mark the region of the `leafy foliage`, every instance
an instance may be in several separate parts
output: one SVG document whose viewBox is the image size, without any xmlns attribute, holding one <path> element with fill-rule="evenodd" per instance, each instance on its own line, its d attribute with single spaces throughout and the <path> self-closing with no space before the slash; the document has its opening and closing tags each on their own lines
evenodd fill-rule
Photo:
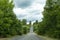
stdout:
<svg viewBox="0 0 60 40">
<path fill-rule="evenodd" d="M 60 3 L 59 5 L 60 1 L 60 0 L 47 0 L 46 5 L 44 8 L 43 16 L 44 15 L 43 21 L 38 23 L 38 26 L 36 23 L 35 26 L 36 24 L 38 29 L 36 29 L 38 34 L 42 35 L 46 35 L 50 37 L 57 38 L 59 39 L 60 37 Z"/>
<path fill-rule="evenodd" d="M 20 20 L 17 19 L 15 13 L 14 15 L 13 10 L 14 4 L 13 6 L 13 1 L 9 2 L 9 0 L 0 0 L 0 37 L 4 37 L 11 36 L 18 34 L 23 34 L 21 33 L 22 27 Z"/>
</svg>

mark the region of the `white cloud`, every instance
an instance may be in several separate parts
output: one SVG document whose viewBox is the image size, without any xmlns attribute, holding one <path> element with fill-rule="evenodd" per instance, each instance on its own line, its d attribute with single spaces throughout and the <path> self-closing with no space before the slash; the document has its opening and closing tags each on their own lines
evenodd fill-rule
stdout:
<svg viewBox="0 0 60 40">
<path fill-rule="evenodd" d="M 14 11 L 16 15 L 21 15 L 19 14 L 23 15 L 21 14 L 26 15 L 27 11 L 23 9 L 19 8 L 14 8 Z"/>
<path fill-rule="evenodd" d="M 40 18 L 43 18 L 42 12 L 44 9 L 43 10 L 46 0 L 41 1 L 43 0 L 34 0 L 34 2 L 32 3 L 33 4 L 28 7 L 23 9 L 21 8 L 14 8 L 14 13 L 17 15 L 18 19 L 27 19 L 27 21 L 31 21 L 40 20 L 41 22 L 42 19 Z"/>
<path fill-rule="evenodd" d="M 35 0 L 36 3 L 45 4 L 46 2 L 46 0 Z"/>
</svg>

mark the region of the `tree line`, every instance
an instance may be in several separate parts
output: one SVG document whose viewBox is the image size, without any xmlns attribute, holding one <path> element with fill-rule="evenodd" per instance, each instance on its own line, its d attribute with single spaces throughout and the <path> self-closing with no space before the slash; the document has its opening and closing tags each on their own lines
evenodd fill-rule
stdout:
<svg viewBox="0 0 60 40">
<path fill-rule="evenodd" d="M 25 26 L 30 26 L 26 24 L 26 20 L 24 18 L 22 21 L 17 19 L 17 18 L 13 11 L 14 5 L 12 0 L 11 1 L 9 0 L 0 0 L 0 37 L 7 37 L 17 35 L 27 34 L 25 33 L 30 32 L 26 30 L 30 30 L 28 29 L 30 28 Z M 24 26 L 26 27 L 23 27 Z"/>
<path fill-rule="evenodd" d="M 40 22 L 36 21 L 34 24 L 34 30 L 37 34 L 42 35 L 48 36 L 54 38 L 60 39 L 60 0 L 47 0 L 46 3 L 45 8 L 44 6 L 43 16 L 45 17 L 42 18 L 42 22 Z"/>
</svg>

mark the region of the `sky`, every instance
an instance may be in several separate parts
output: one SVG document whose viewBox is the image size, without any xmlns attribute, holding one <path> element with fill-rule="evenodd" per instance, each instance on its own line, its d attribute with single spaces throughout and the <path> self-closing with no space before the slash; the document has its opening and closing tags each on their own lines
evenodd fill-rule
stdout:
<svg viewBox="0 0 60 40">
<path fill-rule="evenodd" d="M 44 11 L 44 7 L 46 2 L 46 0 L 14 0 L 14 4 L 15 6 L 13 10 L 19 20 L 26 19 L 28 21 L 26 22 L 32 21 L 33 22 L 37 20 L 40 21 L 42 21 L 43 16 L 42 13 Z"/>
</svg>

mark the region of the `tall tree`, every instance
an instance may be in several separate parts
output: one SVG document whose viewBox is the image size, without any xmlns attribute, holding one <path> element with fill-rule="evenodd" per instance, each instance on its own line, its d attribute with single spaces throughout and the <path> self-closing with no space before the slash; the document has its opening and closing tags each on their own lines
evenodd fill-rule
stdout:
<svg viewBox="0 0 60 40">
<path fill-rule="evenodd" d="M 60 0 L 47 0 L 46 3 L 45 8 L 44 6 L 43 17 L 44 15 L 43 21 L 39 23 L 39 27 L 38 30 L 39 34 L 47 35 L 51 37 L 58 38 L 60 38 L 60 29 L 59 31 L 60 27 L 60 11 L 59 13 L 60 7 Z"/>
<path fill-rule="evenodd" d="M 19 32 L 15 31 L 18 30 L 15 28 L 21 28 L 22 27 L 20 23 L 19 24 L 19 20 L 15 17 L 17 16 L 13 13 L 13 6 L 14 8 L 13 1 L 9 2 L 11 0 L 0 0 L 0 35 L 1 37 L 5 37 L 11 35 L 15 35 Z M 18 25 L 20 26 L 17 26 Z M 20 29 L 20 31 L 21 31 L 21 30 Z"/>
<path fill-rule="evenodd" d="M 22 22 L 23 25 L 26 25 L 26 21 L 27 23 L 26 19 L 23 19 Z"/>
</svg>

